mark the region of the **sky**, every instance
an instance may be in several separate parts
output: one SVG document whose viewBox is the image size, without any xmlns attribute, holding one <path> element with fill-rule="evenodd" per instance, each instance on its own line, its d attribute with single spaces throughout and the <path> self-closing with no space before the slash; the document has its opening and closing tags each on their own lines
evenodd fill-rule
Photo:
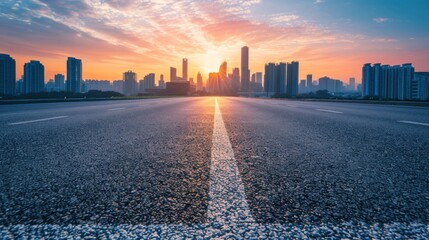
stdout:
<svg viewBox="0 0 429 240">
<path fill-rule="evenodd" d="M 429 71 L 429 1 L 425 0 L 215 0 L 21 0 L 0 0 L 0 53 L 10 54 L 17 62 L 17 77 L 22 74 L 24 63 L 30 60 L 40 60 L 45 66 L 45 79 L 50 79 L 57 73 L 66 73 L 66 59 L 70 56 L 83 59 L 83 79 L 117 80 L 122 78 L 122 73 L 129 70 L 137 72 L 139 80 L 149 73 L 163 74 L 168 81 L 170 66 L 176 67 L 179 77 L 182 71 L 181 58 L 189 58 L 189 77 L 195 78 L 199 70 L 206 79 L 209 72 L 217 71 L 223 61 L 228 61 L 228 72 L 240 65 L 240 48 L 247 45 L 250 50 L 250 68 L 252 73 L 264 70 L 264 65 L 269 62 L 300 61 L 300 79 L 304 79 L 307 74 L 312 74 L 315 79 L 326 76 L 348 82 L 349 77 L 356 77 L 358 83 L 361 78 L 361 68 L 364 63 L 375 63 L 392 64 L 413 63 L 417 71 Z"/>
</svg>

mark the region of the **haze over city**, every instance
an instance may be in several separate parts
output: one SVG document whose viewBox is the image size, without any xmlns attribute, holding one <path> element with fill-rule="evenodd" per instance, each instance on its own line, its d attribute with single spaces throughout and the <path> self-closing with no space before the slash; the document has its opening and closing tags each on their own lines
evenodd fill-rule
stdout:
<svg viewBox="0 0 429 240">
<path fill-rule="evenodd" d="M 74 1 L 72 5 L 59 1 L 40 0 L 28 1 L 6 1 L 0 2 L 0 52 L 10 53 L 17 61 L 17 75 L 21 77 L 24 63 L 34 59 L 40 60 L 45 66 L 46 79 L 53 78 L 54 74 L 65 71 L 64 58 L 74 56 L 84 60 L 83 79 L 97 79 L 112 80 L 121 79 L 124 71 L 131 69 L 141 76 L 151 72 L 168 76 L 170 66 L 180 67 L 182 58 L 189 58 L 189 76 L 195 78 L 199 71 L 206 82 L 209 72 L 216 71 L 225 59 L 230 67 L 240 67 L 240 48 L 247 45 L 250 49 L 250 68 L 252 72 L 263 72 L 265 63 L 300 61 L 300 79 L 304 79 L 307 73 L 317 78 L 327 76 L 344 81 L 353 76 L 360 82 L 362 64 L 367 62 L 393 64 L 412 62 L 416 69 L 429 69 L 429 29 L 427 24 L 429 17 L 426 13 L 428 2 L 423 0 L 407 1 L 341 1 L 337 0 L 279 1 L 234 1 L 230 0 L 208 1 L 176 1 L 172 0 L 148 1 Z"/>
</svg>

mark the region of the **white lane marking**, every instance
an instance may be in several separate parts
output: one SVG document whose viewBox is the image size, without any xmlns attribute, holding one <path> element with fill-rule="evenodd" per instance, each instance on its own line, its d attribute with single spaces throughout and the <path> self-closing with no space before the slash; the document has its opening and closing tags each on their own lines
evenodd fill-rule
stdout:
<svg viewBox="0 0 429 240">
<path fill-rule="evenodd" d="M 425 126 L 429 126 L 429 123 L 425 123 L 410 121 L 398 121 L 399 123 L 403 123 L 417 125 Z"/>
<path fill-rule="evenodd" d="M 325 109 L 314 109 L 318 111 L 331 113 L 342 114 L 343 112 L 331 110 Z"/>
<path fill-rule="evenodd" d="M 209 223 L 217 223 L 223 225 L 236 225 L 240 223 L 254 223 L 255 221 L 252 216 L 247 202 L 244 188 L 236 162 L 236 161 L 230 140 L 220 111 L 218 102 L 216 97 L 215 103 L 214 125 L 212 143 L 212 145 L 210 179 L 209 198 L 207 219 Z"/>
<path fill-rule="evenodd" d="M 287 105 L 288 107 L 292 107 L 296 108 L 298 106 L 294 105 Z"/>
<path fill-rule="evenodd" d="M 32 123 L 45 121 L 54 120 L 65 118 L 69 117 L 67 116 L 59 116 L 55 117 L 47 118 L 32 120 L 19 122 L 12 123 L 7 124 L 9 125 L 18 125 Z"/>
<path fill-rule="evenodd" d="M 120 108 L 116 108 L 108 109 L 108 111 L 114 111 L 126 109 L 122 107 Z"/>
</svg>

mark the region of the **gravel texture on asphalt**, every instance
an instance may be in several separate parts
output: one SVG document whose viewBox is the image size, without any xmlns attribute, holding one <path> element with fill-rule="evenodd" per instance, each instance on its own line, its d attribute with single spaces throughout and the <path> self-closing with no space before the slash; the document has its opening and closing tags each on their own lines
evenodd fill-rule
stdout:
<svg viewBox="0 0 429 240">
<path fill-rule="evenodd" d="M 429 115 L 428 111 L 405 108 L 374 107 L 336 103 L 306 103 L 294 102 L 294 107 L 287 107 L 284 101 L 277 101 L 235 98 L 218 98 L 219 108 L 215 106 L 215 98 L 196 98 L 155 101 L 127 102 L 119 104 L 95 103 L 88 106 L 78 103 L 51 110 L 42 107 L 37 112 L 25 105 L 25 112 L 32 111 L 30 116 L 16 112 L 0 112 L 2 124 L 26 117 L 53 117 L 57 115 L 68 115 L 67 119 L 0 129 L 0 154 L 5 157 L 0 160 L 0 239 L 9 239 L 269 239 L 429 239 L 429 225 L 428 128 L 399 124 L 395 119 L 420 121 Z M 333 112 L 313 111 L 324 108 Z M 333 115 L 334 111 L 345 113 Z"/>
<path fill-rule="evenodd" d="M 367 105 L 362 109 L 352 104 L 310 103 L 293 102 L 304 107 L 287 107 L 276 101 L 221 99 L 220 104 L 222 113 L 230 137 L 253 217 L 260 223 L 271 223 L 320 224 L 324 223 L 339 224 L 345 222 L 373 224 L 380 223 L 409 223 L 425 224 L 429 223 L 429 127 L 399 124 L 395 119 L 404 117 L 402 111 L 409 117 L 418 117 L 424 113 L 429 120 L 429 109 L 421 109 Z M 337 114 L 314 111 L 320 108 L 339 110 L 345 114 Z M 387 115 L 384 108 L 391 108 Z"/>
<path fill-rule="evenodd" d="M 208 186 L 214 106 L 212 100 L 193 101 L 189 99 L 179 99 L 163 104 L 155 104 L 136 106 L 136 102 L 129 103 L 136 108 L 108 112 L 106 108 L 92 109 L 92 113 L 81 114 L 80 110 L 70 109 L 68 119 L 15 126 L 8 126 L 0 131 L 1 160 L 0 179 L 0 225 L 19 224 L 158 224 L 202 223 L 206 220 Z"/>
</svg>

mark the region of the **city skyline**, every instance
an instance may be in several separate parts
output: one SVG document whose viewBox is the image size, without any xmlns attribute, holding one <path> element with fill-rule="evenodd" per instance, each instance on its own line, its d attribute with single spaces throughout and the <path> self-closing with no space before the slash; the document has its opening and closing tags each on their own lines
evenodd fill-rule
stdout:
<svg viewBox="0 0 429 240">
<path fill-rule="evenodd" d="M 120 4 L 115 1 L 78 1 L 71 6 L 57 1 L 25 1 L 17 3 L 8 1 L 0 3 L 1 44 L 0 51 L 12 55 L 16 61 L 18 78 L 22 75 L 24 63 L 37 59 L 44 64 L 46 81 L 58 73 L 67 73 L 62 60 L 70 55 L 84 60 L 83 77 L 87 79 L 104 79 L 112 81 L 120 79 L 123 72 L 131 69 L 141 75 L 154 72 L 168 77 L 170 65 L 178 67 L 183 58 L 189 59 L 188 77 L 196 78 L 198 72 L 202 72 L 204 81 L 208 79 L 208 73 L 216 71 L 221 63 L 226 60 L 231 68 L 240 67 L 240 52 L 236 50 L 246 45 L 250 48 L 249 67 L 251 73 L 262 72 L 266 63 L 300 61 L 300 79 L 305 79 L 306 74 L 312 74 L 316 78 L 327 76 L 344 80 L 354 76 L 359 83 L 362 62 L 381 62 L 392 65 L 399 63 L 412 62 L 416 69 L 429 70 L 428 47 L 426 43 L 429 37 L 425 23 L 429 20 L 423 10 L 428 4 L 423 1 L 391 1 L 387 4 L 362 1 L 287 1 L 248 1 L 244 2 L 228 1 L 199 2 L 195 1 L 175 1 L 174 5 L 166 1 L 141 4 L 129 1 Z M 192 10 L 198 14 L 185 14 Z M 79 24 L 73 23 L 79 17 Z"/>
</svg>

